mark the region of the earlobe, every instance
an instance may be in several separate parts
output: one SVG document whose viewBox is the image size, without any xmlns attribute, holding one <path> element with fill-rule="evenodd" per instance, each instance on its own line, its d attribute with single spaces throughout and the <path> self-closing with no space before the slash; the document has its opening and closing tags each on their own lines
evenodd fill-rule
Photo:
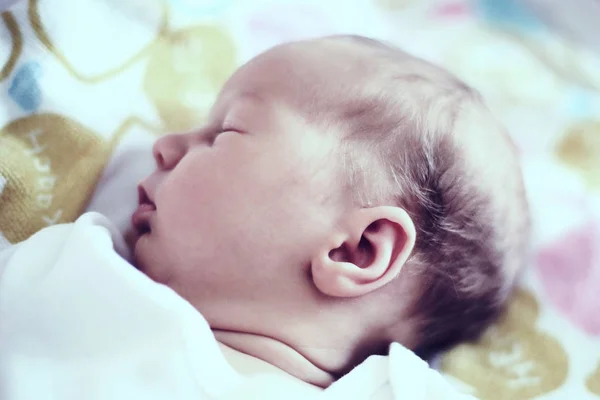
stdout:
<svg viewBox="0 0 600 400">
<path fill-rule="evenodd" d="M 342 232 L 335 233 L 334 239 L 313 258 L 311 268 L 313 282 L 318 290 L 329 296 L 338 297 L 355 297 L 364 295 L 383 286 L 398 276 L 413 249 L 416 238 L 414 223 L 406 211 L 398 207 L 383 206 L 359 210 L 348 216 Z"/>
</svg>

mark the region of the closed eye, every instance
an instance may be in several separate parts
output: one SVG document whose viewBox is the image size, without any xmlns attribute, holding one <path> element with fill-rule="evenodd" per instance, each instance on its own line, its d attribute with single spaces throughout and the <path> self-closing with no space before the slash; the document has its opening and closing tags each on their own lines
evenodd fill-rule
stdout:
<svg viewBox="0 0 600 400">
<path fill-rule="evenodd" d="M 224 132 L 231 132 L 244 133 L 242 129 L 240 129 L 240 121 L 238 116 L 236 115 L 240 113 L 230 112 L 229 112 L 224 119 L 221 127 L 221 131 Z"/>
<path fill-rule="evenodd" d="M 244 133 L 240 128 L 236 126 L 231 124 L 224 124 L 221 129 L 221 132 L 219 133 L 229 132 Z"/>
<path fill-rule="evenodd" d="M 233 127 L 223 127 L 216 132 L 212 138 L 212 144 L 213 146 L 217 142 L 218 138 L 224 134 L 230 133 L 237 134 L 243 134 L 244 132 Z"/>
<path fill-rule="evenodd" d="M 217 136 L 221 135 L 221 134 L 230 132 L 233 133 L 240 134 L 244 134 L 245 132 L 238 127 L 230 126 L 226 126 L 228 127 L 223 127 L 220 132 Z"/>
<path fill-rule="evenodd" d="M 239 129 L 235 128 L 229 128 L 224 131 L 226 132 L 232 132 L 240 134 L 244 134 L 245 132 Z"/>
</svg>

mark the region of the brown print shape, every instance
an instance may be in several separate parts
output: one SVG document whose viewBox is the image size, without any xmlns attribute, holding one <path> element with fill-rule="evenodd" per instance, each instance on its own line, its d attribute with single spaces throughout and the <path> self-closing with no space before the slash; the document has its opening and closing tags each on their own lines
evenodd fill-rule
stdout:
<svg viewBox="0 0 600 400">
<path fill-rule="evenodd" d="M 517 291 L 506 312 L 500 320 L 484 334 L 477 343 L 463 344 L 448 352 L 442 359 L 442 371 L 457 378 L 476 389 L 475 395 L 483 400 L 531 399 L 554 390 L 564 383 L 568 370 L 568 358 L 560 343 L 553 337 L 536 329 L 536 323 L 539 313 L 538 306 L 534 296 L 522 289 Z"/>
<path fill-rule="evenodd" d="M 30 23 L 38 39 L 56 58 L 70 74 L 80 81 L 91 83 L 96 83 L 112 77 L 123 71 L 143 58 L 151 51 L 161 36 L 167 32 L 169 19 L 167 3 L 162 2 L 162 18 L 158 32 L 153 40 L 134 54 L 120 65 L 96 75 L 85 75 L 82 71 L 78 71 L 63 52 L 54 43 L 45 29 L 41 19 L 38 6 L 40 0 L 29 0 L 28 15 Z M 92 42 L 89 46 L 93 46 Z"/>
<path fill-rule="evenodd" d="M 556 152 L 557 156 L 563 161 L 578 171 L 591 188 L 600 188 L 600 121 L 591 121 L 582 121 L 571 127 L 558 145 Z"/>
<path fill-rule="evenodd" d="M 12 48 L 10 55 L 5 65 L 0 70 L 0 81 L 6 79 L 12 72 L 22 51 L 23 43 L 22 36 L 17 22 L 12 13 L 8 12 L 0 13 L 1 18 L 8 31 L 11 38 Z"/>
<path fill-rule="evenodd" d="M 596 369 L 592 374 L 586 381 L 586 386 L 590 392 L 591 392 L 599 396 L 600 396 L 600 363 L 599 363 Z"/>
<path fill-rule="evenodd" d="M 236 50 L 234 42 L 227 32 L 216 26 L 205 25 L 192 27 L 170 33 L 156 46 L 151 55 L 145 77 L 144 88 L 165 124 L 165 128 L 170 131 L 184 131 L 198 126 L 205 118 L 222 85 L 236 68 Z"/>
<path fill-rule="evenodd" d="M 0 198 L 0 226 L 5 237 L 13 244 L 25 239 L 46 226 L 75 220 L 83 210 L 92 193 L 110 154 L 109 145 L 99 136 L 89 129 L 75 121 L 57 114 L 38 114 L 13 121 L 0 130 L 0 174 L 8 180 Z"/>
</svg>

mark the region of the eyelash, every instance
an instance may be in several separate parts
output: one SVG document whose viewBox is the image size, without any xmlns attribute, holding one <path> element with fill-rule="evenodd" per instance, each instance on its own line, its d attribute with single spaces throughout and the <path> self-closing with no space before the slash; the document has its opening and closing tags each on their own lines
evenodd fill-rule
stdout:
<svg viewBox="0 0 600 400">
<path fill-rule="evenodd" d="M 242 133 L 242 131 L 238 129 L 231 125 L 223 125 L 221 128 L 219 133 L 229 132 Z"/>
<path fill-rule="evenodd" d="M 222 126 L 219 128 L 215 130 L 217 131 L 213 134 L 211 142 L 212 141 L 213 145 L 216 140 L 218 136 L 219 136 L 223 133 L 227 132 L 231 132 L 242 133 L 236 129 L 232 127 L 226 126 Z"/>
<path fill-rule="evenodd" d="M 236 127 L 237 123 L 237 118 L 233 117 L 229 114 L 227 115 L 226 115 L 222 121 L 221 128 L 221 133 L 230 131 L 240 133 L 242 132 Z"/>
</svg>

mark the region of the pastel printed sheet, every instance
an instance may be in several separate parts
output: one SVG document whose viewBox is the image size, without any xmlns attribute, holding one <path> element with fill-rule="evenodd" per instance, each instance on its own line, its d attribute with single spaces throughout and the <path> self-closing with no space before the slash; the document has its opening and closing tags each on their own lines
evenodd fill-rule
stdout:
<svg viewBox="0 0 600 400">
<path fill-rule="evenodd" d="M 351 32 L 391 41 L 424 58 L 442 64 L 479 89 L 510 130 L 522 154 L 535 229 L 533 258 L 506 315 L 476 343 L 461 345 L 439 358 L 438 366 L 456 386 L 483 399 L 600 399 L 600 148 L 600 57 L 554 34 L 543 23 L 513 0 L 361 0 L 356 2 L 305 0 L 20 0 L 0 15 L 0 247 L 23 240 L 47 225 L 72 221 L 99 197 L 110 198 L 111 194 L 95 189 L 99 181 L 103 190 L 114 190 L 109 181 L 125 147 L 138 142 L 148 143 L 164 132 L 187 129 L 201 123 L 221 84 L 236 67 L 267 47 L 285 41 L 334 33 Z"/>
</svg>

